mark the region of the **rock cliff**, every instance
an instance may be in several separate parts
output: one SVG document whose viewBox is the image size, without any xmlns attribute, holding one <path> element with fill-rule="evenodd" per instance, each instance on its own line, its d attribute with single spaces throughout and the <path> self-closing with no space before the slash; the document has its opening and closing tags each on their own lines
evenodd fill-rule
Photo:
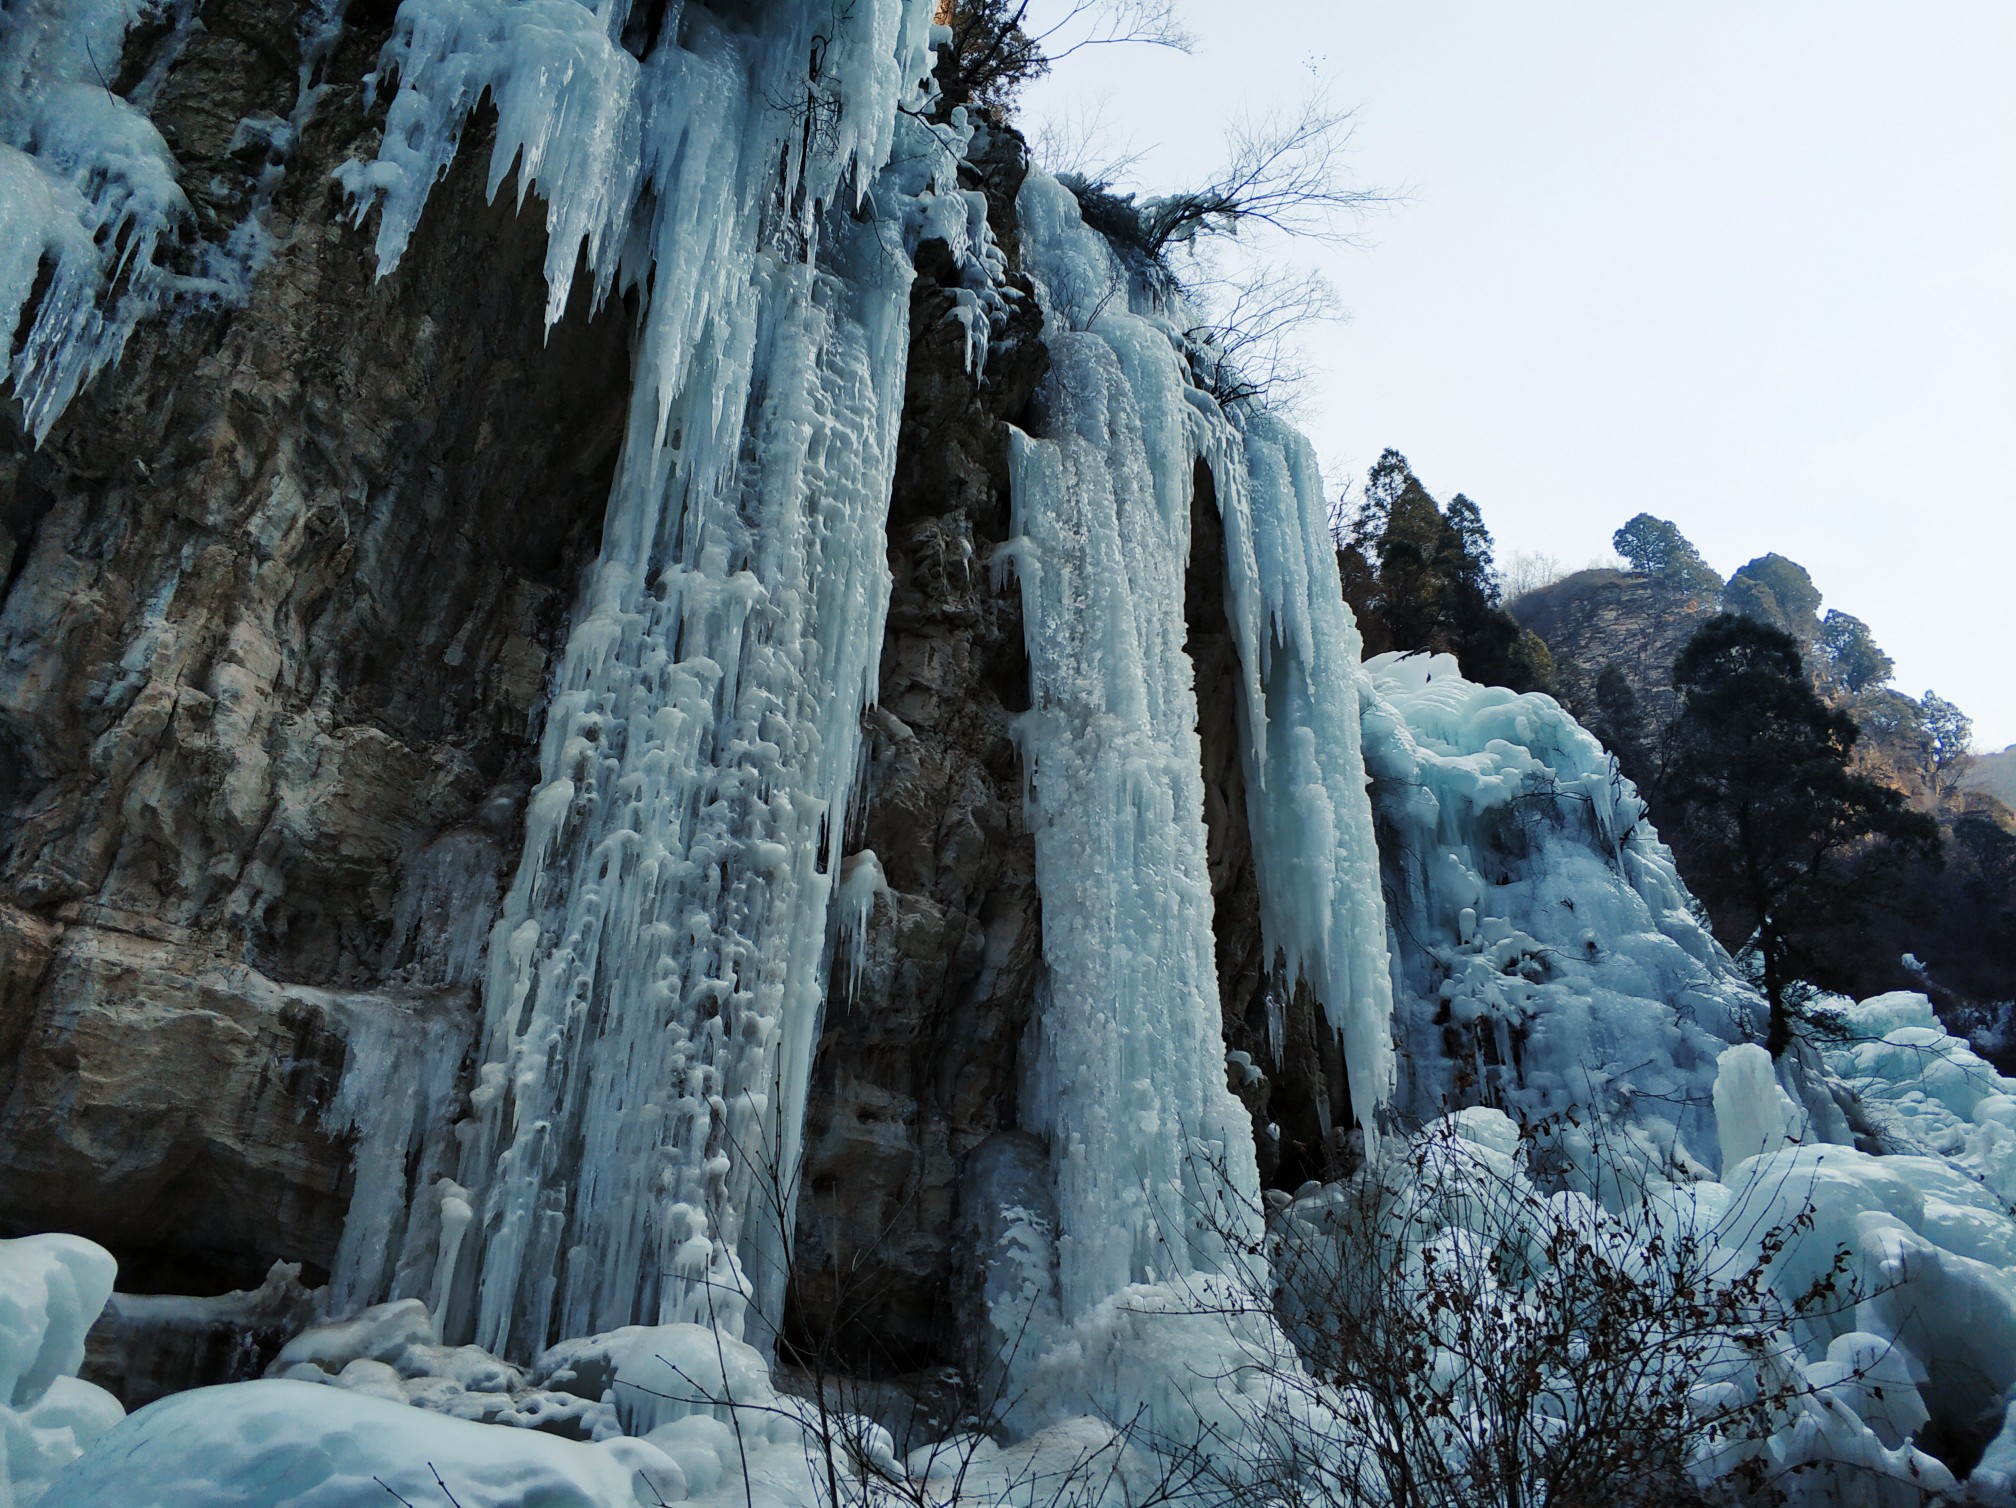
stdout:
<svg viewBox="0 0 2016 1508">
<path fill-rule="evenodd" d="M 87 1233 L 118 1253 L 127 1289 L 200 1293 L 255 1287 L 276 1258 L 327 1272 L 354 1188 L 351 1152 L 369 1117 L 340 1100 L 345 1063 L 363 1050 L 460 1058 L 489 916 L 513 853 L 547 668 L 608 491 L 628 385 L 624 312 L 578 310 L 545 337 L 540 221 L 486 201 L 473 152 L 453 172 L 421 253 L 375 284 L 365 236 L 346 222 L 329 170 L 375 144 L 378 127 L 360 95 L 390 17 L 364 6 L 325 63 L 325 91 L 270 209 L 272 254 L 244 307 L 147 325 L 37 450 L 11 414 L 0 427 L 5 599 L 0 611 L 0 1205 L 9 1232 L 53 1227 Z M 301 64 L 293 7 L 244 0 L 212 6 L 169 61 L 154 111 L 205 221 L 251 191 L 231 144 L 239 117 L 285 109 Z M 398 1159 L 439 1131 L 413 1124 L 380 1152 Z"/>
</svg>

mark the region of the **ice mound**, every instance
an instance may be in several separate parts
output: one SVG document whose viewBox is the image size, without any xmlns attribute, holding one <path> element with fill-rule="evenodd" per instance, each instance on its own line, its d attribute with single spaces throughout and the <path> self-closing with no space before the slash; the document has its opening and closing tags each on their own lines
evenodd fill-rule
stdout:
<svg viewBox="0 0 2016 1508">
<path fill-rule="evenodd" d="M 1366 759 L 1382 834 L 1402 1068 L 1400 1102 L 1413 1117 L 1431 1118 L 1442 1105 L 1482 1098 L 1534 1120 L 1571 1110 L 1617 1115 L 1649 1167 L 1704 1169 L 1715 1160 L 1717 1137 L 1709 1098 L 1722 1050 L 1748 1037 L 1763 1008 L 1694 913 L 1671 856 L 1646 818 L 1644 804 L 1604 749 L 1550 697 L 1469 683 L 1451 655 L 1385 654 L 1366 662 L 1373 690 L 1364 714 Z"/>
<path fill-rule="evenodd" d="M 117 1267 L 109 1252 L 78 1237 L 51 1234 L 0 1241 L 0 1502 L 25 1508 L 43 1501 L 50 1479 L 122 1418 L 122 1406 L 107 1392 L 75 1377 L 84 1356 L 85 1337 L 112 1293 Z"/>
<path fill-rule="evenodd" d="M 643 1442 L 625 1438 L 597 1445 L 447 1418 L 380 1397 L 289 1380 L 262 1380 L 177 1393 L 138 1411 L 104 1437 L 90 1456 L 62 1475 L 42 1502 L 46 1508 L 93 1508 L 133 1500 L 142 1481 L 150 1508 L 375 1508 L 401 1497 L 411 1502 L 442 1501 L 444 1487 L 463 1508 L 518 1508 L 531 1502 L 554 1508 L 616 1508 L 682 1500 L 684 1481 L 677 1463 Z"/>
</svg>

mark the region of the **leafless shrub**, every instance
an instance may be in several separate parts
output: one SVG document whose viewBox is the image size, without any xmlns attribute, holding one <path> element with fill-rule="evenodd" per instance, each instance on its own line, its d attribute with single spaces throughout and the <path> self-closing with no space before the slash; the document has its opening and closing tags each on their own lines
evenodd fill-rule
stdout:
<svg viewBox="0 0 2016 1508">
<path fill-rule="evenodd" d="M 1545 1195 L 1504 1155 L 1469 1142 L 1445 1121 L 1307 1199 L 1275 1209 L 1263 1252 L 1274 1278 L 1268 1305 L 1284 1341 L 1224 1377 L 1199 1377 L 1198 1386 L 1263 1401 L 1238 1427 L 1152 1441 L 1159 1452 L 1209 1460 L 1211 1484 L 1232 1503 L 1286 1505 L 1380 1502 L 1399 1508 L 1571 1508 L 1598 1504 L 1637 1508 L 1784 1503 L 1801 1478 L 1853 1494 L 1867 1480 L 1853 1464 L 1809 1457 L 1778 1467 L 1768 1444 L 1802 1414 L 1830 1417 L 1844 1406 L 1808 1380 L 1799 1341 L 1866 1297 L 1853 1291 L 1842 1249 L 1803 1292 L 1785 1296 L 1772 1285 L 1775 1266 L 1814 1226 L 1810 1204 L 1782 1225 L 1746 1235 L 1741 1256 L 1659 1210 L 1653 1189 L 1611 1211 L 1579 1195 Z M 1555 1127 L 1527 1126 L 1520 1137 L 1536 1161 Z M 1886 1479 L 1882 1501 L 1905 1501 L 1914 1486 Z"/>
<path fill-rule="evenodd" d="M 1540 552 L 1516 552 L 1510 556 L 1502 570 L 1504 598 L 1508 601 L 1553 584 L 1569 575 L 1571 569 L 1555 554 Z"/>
<path fill-rule="evenodd" d="M 1310 371 L 1307 349 L 1302 340 L 1312 325 L 1338 321 L 1345 317 L 1334 287 L 1320 271 L 1286 265 L 1258 264 L 1241 276 L 1217 275 L 1190 285 L 1190 302 L 1204 317 L 1184 332 L 1192 351 L 1192 369 L 1222 406 L 1258 400 L 1285 412 L 1292 412 Z"/>
<path fill-rule="evenodd" d="M 1180 24 L 1176 0 L 1062 0 L 1058 6 L 1032 7 L 1031 0 L 938 0 L 936 21 L 951 31 L 951 42 L 940 50 L 938 70 L 941 104 L 946 108 L 970 103 L 1005 108 L 1024 85 L 1047 74 L 1053 65 L 1086 50 L 1124 44 L 1146 44 L 1188 52 L 1193 40 Z"/>
<path fill-rule="evenodd" d="M 1140 207 L 1143 244 L 1156 255 L 1206 234 L 1237 235 L 1243 230 L 1261 226 L 1292 237 L 1348 242 L 1355 219 L 1373 206 L 1391 203 L 1392 193 L 1350 185 L 1345 161 L 1351 134 L 1352 112 L 1337 107 L 1319 90 L 1293 109 L 1239 122 L 1229 132 L 1226 158 L 1220 170 L 1203 185 L 1149 200 Z"/>
</svg>

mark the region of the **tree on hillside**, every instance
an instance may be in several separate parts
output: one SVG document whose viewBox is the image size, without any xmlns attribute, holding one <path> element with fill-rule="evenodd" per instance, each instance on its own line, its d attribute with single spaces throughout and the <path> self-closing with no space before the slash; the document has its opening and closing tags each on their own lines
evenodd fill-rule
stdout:
<svg viewBox="0 0 2016 1508">
<path fill-rule="evenodd" d="M 1823 597 L 1802 565 L 1775 553 L 1768 553 L 1745 564 L 1731 578 L 1723 593 L 1724 610 L 1741 614 L 1785 629 L 1802 643 L 1811 642 L 1821 630 L 1815 615 Z"/>
<path fill-rule="evenodd" d="M 1674 524 L 1641 511 L 1612 535 L 1613 548 L 1629 562 L 1633 571 L 1648 576 L 1661 585 L 1688 593 L 1704 594 L 1719 591 L 1723 582 Z"/>
<path fill-rule="evenodd" d="M 1061 15 L 1047 14 L 1048 25 L 1031 30 L 1030 0 L 938 0 L 933 19 L 950 32 L 950 39 L 938 48 L 937 76 L 943 109 L 971 103 L 1006 108 L 1024 85 L 1048 73 L 1052 64 L 1085 50 L 1126 43 L 1146 43 L 1188 52 L 1192 39 L 1177 21 L 1175 0 L 1071 0 Z"/>
<path fill-rule="evenodd" d="M 1444 509 L 1413 473 L 1405 457 L 1389 447 L 1372 467 L 1339 555 L 1341 586 L 1361 625 L 1369 653 L 1389 649 L 1454 653 L 1469 678 L 1521 690 L 1542 689 L 1551 683 L 1552 665 L 1544 645 L 1506 612 L 1493 559 L 1493 543 L 1477 503 L 1460 494 Z"/>
<path fill-rule="evenodd" d="M 1830 609 L 1822 621 L 1815 648 L 1820 659 L 1834 680 L 1851 693 L 1860 693 L 1882 685 L 1890 679 L 1894 669 L 1892 660 L 1876 643 L 1867 625 L 1860 619 L 1837 609 Z"/>
<path fill-rule="evenodd" d="M 1623 667 L 1615 661 L 1606 663 L 1594 682 L 1594 712 L 1583 721 L 1616 759 L 1619 771 L 1650 798 L 1656 773 L 1653 753 L 1646 740 L 1646 716 L 1635 690 Z"/>
<path fill-rule="evenodd" d="M 1939 828 L 1929 816 L 1909 810 L 1901 793 L 1848 769 L 1859 730 L 1848 714 L 1828 709 L 1808 680 L 1797 643 L 1784 629 L 1726 612 L 1708 621 L 1683 648 L 1673 670 L 1681 708 L 1669 732 L 1671 755 L 1662 786 L 1663 801 L 1682 819 L 1667 825 L 1691 883 L 1725 935 L 1750 939 L 1771 1011 L 1766 1045 L 1775 1057 L 1789 1043 L 1796 984 L 1814 977 L 1820 940 L 1859 914 L 1881 893 L 1895 861 L 1939 852 Z"/>
<path fill-rule="evenodd" d="M 1920 703 L 1919 744 L 1924 771 L 1936 799 L 1943 799 L 1952 792 L 1965 765 L 1972 742 L 1972 722 L 1957 705 L 1928 689 Z"/>
</svg>

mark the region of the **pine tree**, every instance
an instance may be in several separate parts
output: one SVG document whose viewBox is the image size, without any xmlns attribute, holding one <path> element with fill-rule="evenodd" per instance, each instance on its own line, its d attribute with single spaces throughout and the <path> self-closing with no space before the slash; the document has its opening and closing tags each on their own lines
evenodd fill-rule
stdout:
<svg viewBox="0 0 2016 1508">
<path fill-rule="evenodd" d="M 1726 933 L 1753 941 L 1771 1010 L 1767 1046 L 1775 1056 L 1789 1043 L 1796 983 L 1814 978 L 1824 937 L 1862 913 L 1881 891 L 1895 861 L 1938 854 L 1940 833 L 1933 819 L 1909 809 L 1900 793 L 1848 769 L 1859 730 L 1848 714 L 1828 709 L 1808 681 L 1797 644 L 1787 632 L 1751 618 L 1724 612 L 1704 624 L 1683 649 L 1673 671 L 1681 708 L 1668 734 L 1672 752 L 1661 794 L 1682 820 L 1667 824 L 1692 886 Z"/>
<path fill-rule="evenodd" d="M 1823 597 L 1804 567 L 1782 555 L 1770 553 L 1745 563 L 1731 578 L 1723 593 L 1724 608 L 1785 629 L 1801 642 L 1812 642 L 1821 630 L 1815 615 Z"/>
<path fill-rule="evenodd" d="M 1860 693 L 1879 686 L 1890 679 L 1894 669 L 1892 660 L 1876 643 L 1867 625 L 1860 618 L 1831 608 L 1823 619 L 1815 648 L 1834 679 L 1850 693 Z"/>
<path fill-rule="evenodd" d="M 1521 690 L 1545 689 L 1552 684 L 1553 661 L 1541 639 L 1521 627 L 1501 605 L 1502 587 L 1493 560 L 1493 543 L 1477 503 L 1460 494 L 1444 509 L 1414 474 L 1405 456 L 1389 447 L 1371 469 L 1338 559 L 1342 589 L 1360 624 L 1368 654 L 1393 649 L 1452 653 L 1471 679 Z"/>
<path fill-rule="evenodd" d="M 1616 531 L 1612 538 L 1613 548 L 1630 563 L 1633 570 L 1670 589 L 1701 595 L 1720 591 L 1723 582 L 1673 523 L 1641 512 Z"/>
</svg>

